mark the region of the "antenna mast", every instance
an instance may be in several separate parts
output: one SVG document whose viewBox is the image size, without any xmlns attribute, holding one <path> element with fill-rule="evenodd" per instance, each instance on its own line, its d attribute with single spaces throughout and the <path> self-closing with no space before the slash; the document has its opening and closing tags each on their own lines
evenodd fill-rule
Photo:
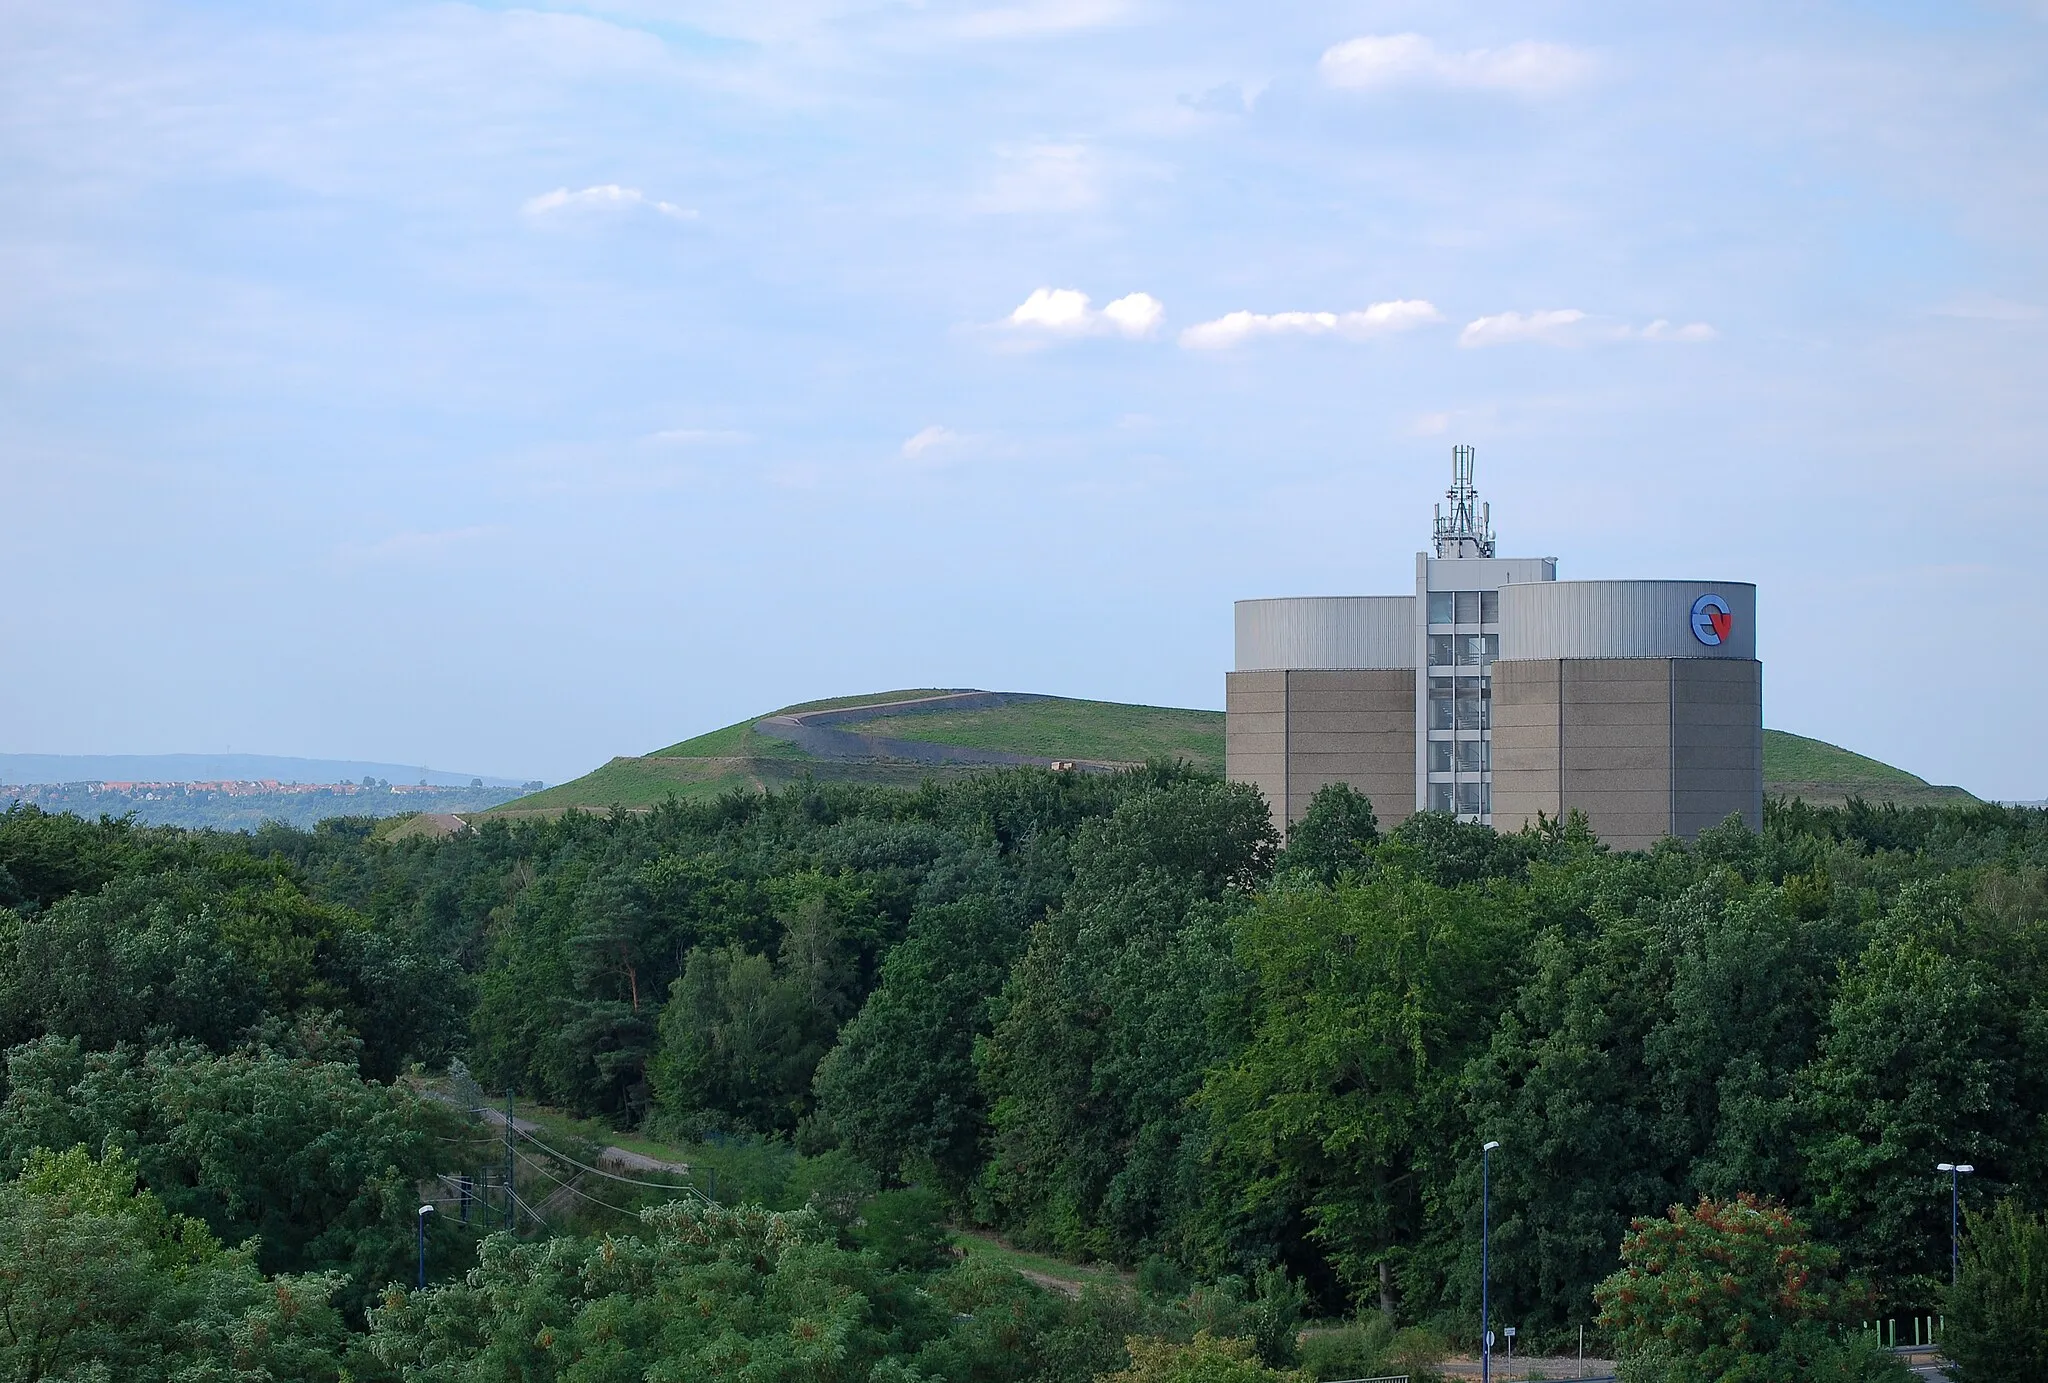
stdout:
<svg viewBox="0 0 2048 1383">
<path fill-rule="evenodd" d="M 1453 447 L 1453 485 L 1445 494 L 1450 504 L 1450 515 L 1445 514 L 1443 505 L 1437 504 L 1433 538 L 1437 558 L 1494 557 L 1497 545 L 1490 524 L 1490 505 L 1478 503 L 1473 479 L 1475 448 L 1462 444 Z"/>
</svg>

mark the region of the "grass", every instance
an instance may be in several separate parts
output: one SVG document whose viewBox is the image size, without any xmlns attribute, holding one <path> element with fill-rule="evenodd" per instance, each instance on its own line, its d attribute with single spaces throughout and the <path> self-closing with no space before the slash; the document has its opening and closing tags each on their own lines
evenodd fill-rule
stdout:
<svg viewBox="0 0 2048 1383">
<path fill-rule="evenodd" d="M 835 709 L 942 694 L 948 689 L 924 688 L 880 692 L 801 703 L 753 717 L 655 751 L 647 757 L 717 757 L 762 754 L 771 744 L 802 758 L 804 752 L 790 744 L 753 733 L 754 722 L 767 716 Z"/>
<path fill-rule="evenodd" d="M 1929 787 L 1928 783 L 1909 772 L 1820 740 L 1768 729 L 1764 736 L 1765 778 L 1771 781 L 1822 782 L 1846 785 L 1859 784 Z"/>
<path fill-rule="evenodd" d="M 1855 795 L 1874 802 L 1894 802 L 1901 806 L 1930 805 L 1945 801 L 1973 801 L 1973 795 L 1958 787 L 1934 785 L 1902 769 L 1820 740 L 1768 729 L 1764 733 L 1764 786 L 1768 794 L 1801 798 L 1815 805 L 1838 805 Z"/>
<path fill-rule="evenodd" d="M 1221 773 L 1224 765 L 1224 714 L 1220 712 L 1058 698 L 968 711 L 944 711 L 880 717 L 847 727 L 869 735 L 1060 758 L 1137 762 L 1154 757 L 1182 757 L 1209 771 Z"/>
<path fill-rule="evenodd" d="M 977 1231 L 960 1230 L 954 1232 L 953 1241 L 968 1263 L 1007 1268 L 1034 1279 L 1046 1279 L 1071 1284 L 1077 1288 L 1089 1285 L 1113 1285 L 1130 1281 L 1127 1275 L 1108 1265 L 1082 1265 L 1065 1259 L 1018 1249 L 989 1234 Z"/>
</svg>

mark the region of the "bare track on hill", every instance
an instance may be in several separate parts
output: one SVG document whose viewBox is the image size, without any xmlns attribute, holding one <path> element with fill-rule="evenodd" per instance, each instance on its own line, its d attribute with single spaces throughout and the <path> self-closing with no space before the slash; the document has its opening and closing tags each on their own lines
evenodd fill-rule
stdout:
<svg viewBox="0 0 2048 1383">
<path fill-rule="evenodd" d="M 1059 699 L 1042 694 L 982 691 L 970 689 L 895 701 L 806 712 L 777 714 L 753 722 L 757 734 L 794 744 L 815 758 L 844 761 L 890 760 L 926 764 L 965 764 L 1049 767 L 1065 763 L 1084 771 L 1106 772 L 1130 766 L 1117 761 L 1056 758 L 898 738 L 874 736 L 839 727 L 874 719 L 950 711 L 979 710 L 1014 704 Z"/>
</svg>

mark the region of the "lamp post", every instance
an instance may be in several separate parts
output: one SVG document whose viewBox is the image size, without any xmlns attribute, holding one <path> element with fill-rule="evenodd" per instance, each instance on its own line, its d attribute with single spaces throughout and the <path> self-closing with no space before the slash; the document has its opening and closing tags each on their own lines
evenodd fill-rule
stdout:
<svg viewBox="0 0 2048 1383">
<path fill-rule="evenodd" d="M 1974 1167 L 1970 1164 L 1957 1164 L 1944 1162 L 1937 1164 L 1936 1171 L 1949 1173 L 1951 1180 L 1951 1284 L 1953 1289 L 1959 1280 L 1959 1176 L 1973 1173 Z"/>
<path fill-rule="evenodd" d="M 418 1265 L 417 1270 L 417 1284 L 420 1289 L 424 1289 L 426 1282 L 426 1266 L 425 1219 L 427 1215 L 433 1213 L 434 1207 L 430 1204 L 422 1204 L 416 1212 Z"/>
<path fill-rule="evenodd" d="M 1492 1340 L 1490 1325 L 1490 1153 L 1501 1145 L 1498 1140 L 1485 1142 L 1482 1152 L 1482 1383 L 1490 1383 L 1490 1356 Z"/>
</svg>

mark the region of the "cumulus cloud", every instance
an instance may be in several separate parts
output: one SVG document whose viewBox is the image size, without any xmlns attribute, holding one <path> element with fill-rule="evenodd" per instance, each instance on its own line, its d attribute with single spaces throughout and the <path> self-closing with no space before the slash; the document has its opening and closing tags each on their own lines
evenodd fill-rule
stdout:
<svg viewBox="0 0 2048 1383">
<path fill-rule="evenodd" d="M 1318 67 L 1327 85 L 1351 89 L 1388 89 L 1406 86 L 1437 86 L 1461 89 L 1497 90 L 1530 97 L 1552 94 L 1579 82 L 1593 70 L 1593 59 L 1585 51 L 1554 43 L 1523 41 L 1501 47 L 1452 52 L 1439 49 L 1432 39 L 1413 33 L 1359 37 L 1332 46 L 1322 56 Z"/>
<path fill-rule="evenodd" d="M 1526 314 L 1513 311 L 1477 318 L 1462 330 L 1459 339 L 1460 347 L 1479 347 L 1527 341 L 1561 344 L 1581 338 L 1579 326 L 1587 316 L 1579 309 L 1536 310 Z"/>
<path fill-rule="evenodd" d="M 1441 312 L 1425 300 L 1398 300 L 1374 304 L 1363 310 L 1339 313 L 1324 311 L 1294 311 L 1265 314 L 1241 310 L 1182 330 L 1178 342 L 1184 347 L 1196 349 L 1225 349 L 1262 335 L 1333 335 L 1353 341 L 1400 331 L 1441 320 Z"/>
<path fill-rule="evenodd" d="M 924 428 L 903 442 L 900 449 L 900 456 L 906 460 L 916 461 L 924 458 L 928 452 L 954 445 L 962 440 L 959 434 L 937 423 Z"/>
<path fill-rule="evenodd" d="M 564 187 L 531 198 L 522 207 L 526 215 L 539 217 L 557 213 L 584 211 L 616 211 L 646 208 L 665 216 L 683 220 L 696 219 L 697 212 L 669 202 L 651 198 L 638 189 L 607 183 L 573 192 Z"/>
<path fill-rule="evenodd" d="M 1162 302 L 1146 293 L 1135 292 L 1113 300 L 1098 311 L 1090 306 L 1090 295 L 1076 289 L 1039 287 L 1003 320 L 1006 327 L 1055 335 L 1118 334 L 1135 340 L 1153 334 L 1165 314 Z"/>
</svg>

